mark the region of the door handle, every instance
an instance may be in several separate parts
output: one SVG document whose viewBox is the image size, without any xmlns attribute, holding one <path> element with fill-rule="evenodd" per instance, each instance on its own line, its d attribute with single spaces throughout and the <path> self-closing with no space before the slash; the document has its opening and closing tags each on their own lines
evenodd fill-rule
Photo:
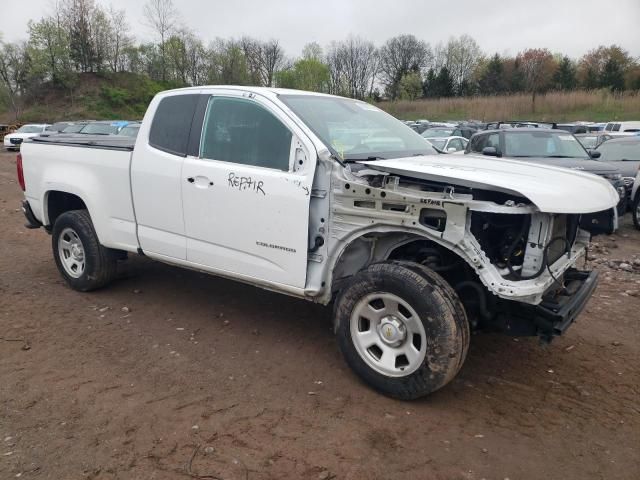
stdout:
<svg viewBox="0 0 640 480">
<path fill-rule="evenodd" d="M 198 175 L 200 176 L 192 177 L 188 177 L 187 180 L 190 184 L 194 185 L 198 188 L 207 188 L 213 186 L 214 186 L 214 182 L 209 180 L 209 178 L 202 176 Z"/>
</svg>

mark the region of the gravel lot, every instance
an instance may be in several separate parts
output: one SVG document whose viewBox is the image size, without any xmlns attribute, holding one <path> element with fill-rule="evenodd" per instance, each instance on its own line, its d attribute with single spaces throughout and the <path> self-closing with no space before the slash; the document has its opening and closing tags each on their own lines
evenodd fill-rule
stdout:
<svg viewBox="0 0 640 480">
<path fill-rule="evenodd" d="M 365 387 L 343 363 L 331 332 L 329 309 L 231 282 L 133 257 L 121 267 L 121 279 L 108 289 L 84 295 L 68 289 L 58 274 L 51 255 L 50 238 L 44 231 L 26 231 L 18 208 L 22 195 L 15 180 L 15 154 L 1 154 L 0 162 L 0 478 L 77 479 L 334 479 L 637 479 L 640 468 L 640 266 L 633 268 L 633 259 L 640 259 L 640 233 L 632 229 L 629 217 L 617 235 L 597 240 L 594 265 L 603 271 L 602 283 L 578 323 L 563 337 L 544 348 L 534 338 L 516 339 L 495 335 L 474 335 L 466 365 L 452 385 L 424 400 L 408 403 L 390 400 Z M 620 270 L 620 260 L 626 260 L 632 271 Z"/>
</svg>

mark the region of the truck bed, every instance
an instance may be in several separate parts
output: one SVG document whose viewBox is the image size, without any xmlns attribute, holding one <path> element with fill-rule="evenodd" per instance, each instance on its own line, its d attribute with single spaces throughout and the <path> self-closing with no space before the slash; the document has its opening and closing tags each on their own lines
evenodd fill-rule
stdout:
<svg viewBox="0 0 640 480">
<path fill-rule="evenodd" d="M 57 135 L 35 137 L 30 140 L 36 143 L 44 143 L 52 145 L 57 145 L 74 146 L 86 148 L 94 148 L 132 151 L 137 139 L 129 137 L 112 135 L 93 135 L 71 134 L 61 134 Z"/>
</svg>

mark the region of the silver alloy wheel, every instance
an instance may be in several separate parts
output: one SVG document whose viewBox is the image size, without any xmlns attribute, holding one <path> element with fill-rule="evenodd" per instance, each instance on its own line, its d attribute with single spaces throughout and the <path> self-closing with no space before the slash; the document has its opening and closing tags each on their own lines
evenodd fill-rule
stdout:
<svg viewBox="0 0 640 480">
<path fill-rule="evenodd" d="M 636 220 L 637 218 L 639 222 L 640 220 L 640 203 L 639 201 L 637 207 L 636 205 L 636 210 L 635 215 L 636 213 Z M 640 193 L 638 194 L 639 196 L 640 194 Z"/>
<path fill-rule="evenodd" d="M 74 278 L 81 277 L 85 269 L 85 254 L 84 247 L 77 233 L 71 228 L 65 228 L 60 234 L 58 240 L 58 254 L 62 265 L 68 275 Z"/>
<path fill-rule="evenodd" d="M 390 377 L 401 377 L 411 374 L 421 366 L 425 358 L 427 342 L 424 325 L 415 310 L 405 301 L 396 295 L 381 292 L 369 294 L 358 302 L 354 308 L 350 320 L 350 331 L 353 343 L 359 354 L 366 364 L 377 372 Z"/>
</svg>

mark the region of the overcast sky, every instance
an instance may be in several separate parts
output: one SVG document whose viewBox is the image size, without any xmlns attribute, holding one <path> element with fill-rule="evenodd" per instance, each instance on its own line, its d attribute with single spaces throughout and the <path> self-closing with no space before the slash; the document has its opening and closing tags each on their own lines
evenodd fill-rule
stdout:
<svg viewBox="0 0 640 480">
<path fill-rule="evenodd" d="M 248 35 L 263 39 L 278 38 L 289 56 L 298 56 L 304 44 L 315 41 L 324 46 L 332 40 L 342 39 L 353 33 L 371 40 L 378 46 L 394 35 L 410 33 L 434 45 L 453 36 L 469 33 L 486 53 L 515 54 L 522 49 L 532 47 L 544 48 L 578 57 L 600 44 L 619 44 L 636 57 L 640 56 L 640 0 L 616 0 L 615 5 L 605 0 L 494 0 L 487 2 L 476 0 L 433 1 L 405 0 L 174 0 L 184 25 L 190 27 L 206 42 L 217 37 L 237 37 Z M 12 5 L 9 13 L 5 4 L 0 17 L 0 31 L 6 42 L 26 38 L 28 19 L 37 19 L 52 9 L 52 0 L 3 0 Z M 138 39 L 148 39 L 151 33 L 141 24 L 143 0 L 111 0 L 115 7 L 125 9 L 133 32 Z M 95 0 L 106 6 L 109 0 Z"/>
</svg>

